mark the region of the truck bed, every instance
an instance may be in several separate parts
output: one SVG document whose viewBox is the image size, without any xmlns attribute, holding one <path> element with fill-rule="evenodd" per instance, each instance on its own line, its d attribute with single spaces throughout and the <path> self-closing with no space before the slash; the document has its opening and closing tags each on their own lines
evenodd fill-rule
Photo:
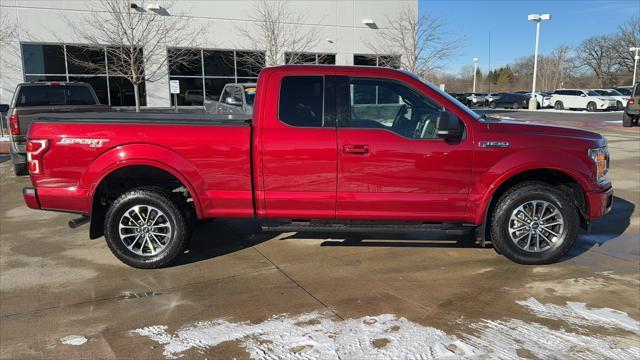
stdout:
<svg viewBox="0 0 640 360">
<path fill-rule="evenodd" d="M 49 148 L 43 156 L 43 175 L 32 175 L 32 184 L 37 187 L 41 207 L 50 210 L 63 210 L 85 214 L 90 214 L 93 192 L 104 176 L 124 166 L 152 165 L 171 174 L 186 184 L 199 205 L 198 215 L 206 217 L 253 217 L 250 146 L 251 142 L 251 116 L 165 113 L 113 113 L 56 114 L 38 114 L 29 133 L 29 139 L 47 139 Z"/>
</svg>

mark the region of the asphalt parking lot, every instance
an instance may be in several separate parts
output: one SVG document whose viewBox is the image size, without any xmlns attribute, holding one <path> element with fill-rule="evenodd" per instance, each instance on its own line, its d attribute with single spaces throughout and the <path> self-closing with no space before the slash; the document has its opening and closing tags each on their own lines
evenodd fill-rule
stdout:
<svg viewBox="0 0 640 360">
<path fill-rule="evenodd" d="M 609 358 L 634 359 L 640 356 L 640 128 L 622 128 L 620 113 L 561 113 L 492 110 L 486 112 L 508 119 L 574 126 L 599 132 L 608 137 L 612 160 L 610 174 L 616 192 L 612 213 L 594 223 L 591 234 L 582 233 L 574 250 L 560 263 L 546 266 L 523 266 L 512 263 L 489 248 L 478 248 L 472 237 L 425 233 L 407 235 L 264 233 L 253 221 L 215 220 L 199 224 L 190 249 L 175 267 L 157 270 L 140 270 L 127 267 L 113 257 L 102 239 L 89 241 L 86 226 L 72 231 L 66 224 L 74 215 L 29 210 L 22 201 L 21 190 L 30 179 L 13 177 L 8 162 L 0 163 L 0 357 L 9 359 L 148 358 L 178 357 L 193 358 L 440 358 L 475 357 L 506 358 Z"/>
</svg>

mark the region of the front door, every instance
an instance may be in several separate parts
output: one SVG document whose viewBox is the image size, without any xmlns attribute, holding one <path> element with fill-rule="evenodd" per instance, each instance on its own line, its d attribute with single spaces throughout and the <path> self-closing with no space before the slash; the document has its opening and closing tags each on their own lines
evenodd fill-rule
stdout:
<svg viewBox="0 0 640 360">
<path fill-rule="evenodd" d="M 422 92 L 396 80 L 372 78 L 341 77 L 346 84 L 338 87 L 338 194 L 336 208 L 336 219 L 439 221 L 460 221 L 464 219 L 467 206 L 473 146 L 470 140 L 463 137 L 459 142 L 448 142 L 436 136 L 436 121 L 444 108 Z M 340 110 L 348 106 L 348 111 Z"/>
<path fill-rule="evenodd" d="M 335 93 L 332 86 L 333 81 L 331 76 L 305 75 L 303 71 L 299 76 L 288 72 L 282 72 L 270 79 L 267 92 L 278 95 L 278 101 L 269 101 L 264 113 L 265 117 L 262 128 L 262 144 L 264 204 L 264 218 L 310 219 L 335 219 L 335 214 L 337 153 L 336 148 L 335 104 Z"/>
</svg>

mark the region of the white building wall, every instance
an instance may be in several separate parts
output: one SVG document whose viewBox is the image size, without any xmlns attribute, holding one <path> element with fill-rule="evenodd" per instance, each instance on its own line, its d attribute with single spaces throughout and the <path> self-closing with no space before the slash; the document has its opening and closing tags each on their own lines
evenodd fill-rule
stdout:
<svg viewBox="0 0 640 360">
<path fill-rule="evenodd" d="M 336 53 L 336 65 L 353 65 L 353 54 L 364 54 L 372 52 L 366 45 L 366 41 L 375 39 L 376 31 L 387 26 L 387 19 L 392 18 L 404 6 L 418 7 L 418 0 L 396 0 L 388 1 L 366 0 L 290 0 L 289 4 L 294 11 L 305 16 L 305 23 L 299 26 L 317 26 L 320 40 L 313 52 Z M 20 50 L 20 42 L 64 43 L 71 44 L 80 42 L 69 23 L 87 16 L 99 6 L 94 1 L 52 0 L 1 0 L 0 5 L 0 15 L 20 25 L 17 38 L 11 44 L 3 45 L 0 51 L 0 103 L 9 103 L 16 85 L 24 80 Z M 206 29 L 206 33 L 198 42 L 199 47 L 207 49 L 230 49 L 247 50 L 247 45 L 236 30 L 238 26 L 249 28 L 254 25 L 250 19 L 256 5 L 255 0 L 245 0 L 191 1 L 181 0 L 175 2 L 168 12 L 176 14 L 182 13 L 190 17 L 190 23 L 196 28 L 203 25 Z M 169 107 L 168 75 L 160 79 L 146 84 L 148 106 Z M 373 19 L 378 29 L 371 28 L 363 24 L 362 19 Z M 142 4 L 141 0 L 132 0 L 132 3 Z"/>
</svg>

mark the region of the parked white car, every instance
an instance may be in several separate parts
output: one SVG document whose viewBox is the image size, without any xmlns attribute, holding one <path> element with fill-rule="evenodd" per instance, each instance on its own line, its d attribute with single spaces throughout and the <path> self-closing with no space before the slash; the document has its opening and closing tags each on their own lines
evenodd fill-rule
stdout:
<svg viewBox="0 0 640 360">
<path fill-rule="evenodd" d="M 621 93 L 615 89 L 592 89 L 592 90 L 601 95 L 611 97 L 615 99 L 616 99 L 617 106 L 617 110 L 624 110 L 630 97 L 631 96 L 626 96 Z"/>
<path fill-rule="evenodd" d="M 466 98 L 470 101 L 470 105 L 484 105 L 484 103 L 486 99 L 487 94 L 485 93 L 470 93 L 472 94 Z"/>
<path fill-rule="evenodd" d="M 546 92 L 540 92 L 536 93 L 536 98 L 538 106 L 538 108 L 546 108 L 554 106 L 551 102 L 551 94 L 550 94 Z M 531 98 L 531 93 L 523 92 L 519 92 L 527 95 Z"/>
<path fill-rule="evenodd" d="M 615 110 L 617 107 L 616 99 L 608 96 L 603 96 L 592 90 L 568 89 L 557 89 L 552 95 L 550 100 L 555 109 L 561 110 L 564 109 L 585 109 L 591 112 L 599 110 Z"/>
</svg>

